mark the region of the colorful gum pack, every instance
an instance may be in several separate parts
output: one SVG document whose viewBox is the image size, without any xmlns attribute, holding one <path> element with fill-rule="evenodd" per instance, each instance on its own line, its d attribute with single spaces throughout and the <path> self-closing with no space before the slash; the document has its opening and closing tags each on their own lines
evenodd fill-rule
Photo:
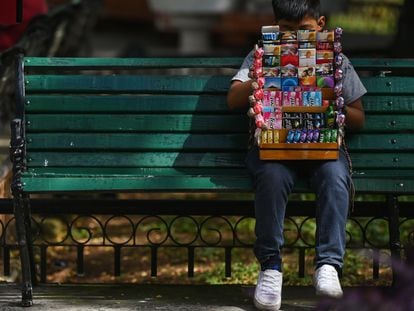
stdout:
<svg viewBox="0 0 414 311">
<path fill-rule="evenodd" d="M 263 107 L 263 117 L 267 126 L 271 129 L 280 129 L 282 126 L 282 119 L 281 111 L 282 101 L 282 91 L 278 91 L 264 90 Z"/>
<path fill-rule="evenodd" d="M 287 91 L 283 92 L 283 106 L 302 106 L 302 95 L 300 91 Z"/>
<path fill-rule="evenodd" d="M 322 106 L 322 92 L 320 91 L 304 91 L 302 94 L 302 100 L 303 106 Z"/>
</svg>

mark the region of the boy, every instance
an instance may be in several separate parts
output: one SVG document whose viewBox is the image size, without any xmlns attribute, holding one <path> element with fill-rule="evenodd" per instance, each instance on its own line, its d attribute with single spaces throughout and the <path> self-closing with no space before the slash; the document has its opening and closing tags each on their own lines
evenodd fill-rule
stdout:
<svg viewBox="0 0 414 311">
<path fill-rule="evenodd" d="M 256 307 L 263 310 L 278 310 L 281 304 L 282 264 L 280 253 L 283 242 L 283 226 L 287 199 L 298 177 L 306 177 L 317 196 L 316 207 L 316 251 L 314 281 L 317 296 L 342 297 L 342 290 L 338 276 L 343 266 L 346 238 L 345 229 L 347 217 L 351 183 L 350 168 L 345 152 L 341 150 L 339 159 L 334 161 L 260 161 L 257 147 L 251 144 L 246 159 L 246 166 L 252 176 L 255 192 L 256 239 L 254 252 L 261 266 L 254 297 Z M 325 17 L 319 14 L 320 0 L 272 0 L 276 23 L 281 31 L 302 29 L 321 31 L 325 25 Z M 361 100 L 366 91 L 348 59 L 344 57 L 342 68 L 344 74 L 343 83 L 343 96 L 345 100 L 346 128 L 352 132 L 363 128 L 365 116 Z M 232 81 L 227 100 L 230 108 L 247 110 L 249 106 L 248 98 L 252 91 L 252 81 L 249 77 L 249 71 L 252 65 L 253 53 L 249 53 L 241 68 Z M 254 141 L 254 128 L 251 132 L 251 141 Z"/>
</svg>

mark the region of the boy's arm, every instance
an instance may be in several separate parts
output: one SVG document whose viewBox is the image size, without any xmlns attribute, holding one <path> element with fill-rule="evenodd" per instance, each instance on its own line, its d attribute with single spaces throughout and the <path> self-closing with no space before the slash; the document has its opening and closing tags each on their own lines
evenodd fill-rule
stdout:
<svg viewBox="0 0 414 311">
<path fill-rule="evenodd" d="M 227 101 L 228 107 L 232 110 L 240 109 L 244 109 L 247 111 L 249 107 L 249 101 L 248 99 L 251 94 L 252 96 L 252 79 L 245 82 L 237 81 L 237 80 L 232 82 L 229 91 L 227 95 Z"/>
<path fill-rule="evenodd" d="M 355 101 L 347 105 L 346 106 L 346 128 L 352 132 L 361 130 L 364 126 L 365 120 L 365 114 L 361 98 L 360 98 Z"/>
</svg>

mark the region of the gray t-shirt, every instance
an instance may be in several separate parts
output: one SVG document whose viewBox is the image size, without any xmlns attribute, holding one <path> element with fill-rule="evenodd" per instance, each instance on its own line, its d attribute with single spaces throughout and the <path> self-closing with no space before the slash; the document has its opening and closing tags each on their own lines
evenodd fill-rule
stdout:
<svg viewBox="0 0 414 311">
<path fill-rule="evenodd" d="M 367 91 L 349 60 L 343 53 L 343 63 L 342 68 L 344 76 L 343 79 L 343 96 L 346 104 L 350 104 L 364 95 Z M 249 71 L 253 63 L 253 51 L 251 51 L 244 60 L 242 65 L 240 69 L 237 73 L 232 79 L 232 81 L 238 81 L 245 82 L 251 79 L 248 77 Z"/>
</svg>

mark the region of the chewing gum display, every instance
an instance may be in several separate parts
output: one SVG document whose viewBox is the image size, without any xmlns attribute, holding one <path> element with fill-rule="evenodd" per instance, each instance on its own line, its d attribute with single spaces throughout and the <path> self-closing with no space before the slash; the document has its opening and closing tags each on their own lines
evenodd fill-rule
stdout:
<svg viewBox="0 0 414 311">
<path fill-rule="evenodd" d="M 264 131 L 262 131 L 261 140 L 262 143 L 265 144 L 275 144 L 280 142 L 279 130 L 266 130 Z"/>
<path fill-rule="evenodd" d="M 299 107 L 297 106 L 302 106 L 302 93 L 299 91 L 284 91 L 283 94 L 283 106 L 288 107 L 294 106 Z"/>
<path fill-rule="evenodd" d="M 308 30 L 288 31 L 281 31 L 278 26 L 262 26 L 262 39 L 256 47 L 254 52 L 253 75 L 255 80 L 252 84 L 253 91 L 250 99 L 251 107 L 248 115 L 254 118 L 258 129 L 255 135 L 261 149 L 270 150 L 294 150 L 299 153 L 308 149 L 305 145 L 295 149 L 296 144 L 321 144 L 317 147 L 309 147 L 310 152 L 296 158 L 290 151 L 282 156 L 294 159 L 303 159 L 314 150 L 336 150 L 334 143 L 340 143 L 346 119 L 343 111 L 345 104 L 342 95 L 342 82 L 344 74 L 341 68 L 343 62 L 341 38 L 342 34 L 342 29 L 319 31 Z M 315 159 L 325 154 L 325 151 L 321 153 L 315 153 Z M 265 159 L 272 159 L 267 155 Z"/>
</svg>

